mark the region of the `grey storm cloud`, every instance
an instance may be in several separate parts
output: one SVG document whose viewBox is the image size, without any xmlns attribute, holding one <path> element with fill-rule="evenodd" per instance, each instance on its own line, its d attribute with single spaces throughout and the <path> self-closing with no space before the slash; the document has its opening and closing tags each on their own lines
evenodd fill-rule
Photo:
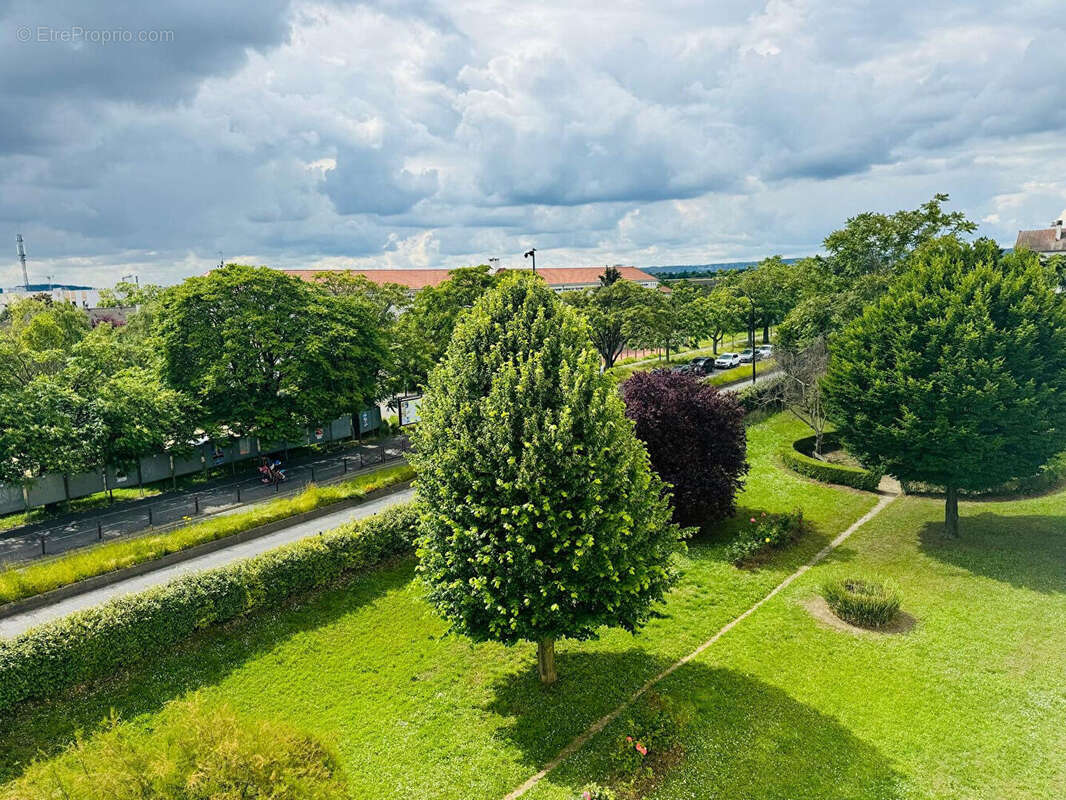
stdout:
<svg viewBox="0 0 1066 800">
<path fill-rule="evenodd" d="M 409 266 L 479 262 L 491 255 L 513 256 L 533 243 L 554 263 L 681 263 L 813 252 L 828 231 L 859 210 L 912 207 L 941 190 L 982 225 L 981 233 L 1009 242 L 1017 228 L 1043 223 L 1066 203 L 1064 18 L 1059 0 L 1022 0 L 1016 3 L 946 0 L 724 0 L 718 3 L 522 4 L 496 0 L 355 2 L 158 0 L 154 3 L 14 0 L 0 6 L 0 228 L 9 240 L 21 229 L 36 267 L 62 279 L 107 283 L 134 267 L 153 280 L 171 281 L 204 269 L 223 251 L 230 257 L 271 264 Z M 15 264 L 0 258 L 0 285 L 15 282 Z"/>
</svg>

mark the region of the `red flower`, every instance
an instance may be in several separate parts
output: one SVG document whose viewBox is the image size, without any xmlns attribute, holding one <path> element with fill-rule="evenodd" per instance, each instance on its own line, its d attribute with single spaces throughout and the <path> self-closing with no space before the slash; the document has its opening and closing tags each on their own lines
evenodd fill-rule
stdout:
<svg viewBox="0 0 1066 800">
<path fill-rule="evenodd" d="M 635 745 L 635 749 L 643 756 L 647 755 L 648 750 L 642 743 L 638 742 Z"/>
<path fill-rule="evenodd" d="M 750 522 L 754 523 L 756 522 L 756 518 L 752 517 L 751 519 L 750 517 Z"/>
<path fill-rule="evenodd" d="M 627 735 L 626 740 L 627 743 L 631 743 L 633 740 L 634 739 L 630 736 L 628 736 Z"/>
</svg>

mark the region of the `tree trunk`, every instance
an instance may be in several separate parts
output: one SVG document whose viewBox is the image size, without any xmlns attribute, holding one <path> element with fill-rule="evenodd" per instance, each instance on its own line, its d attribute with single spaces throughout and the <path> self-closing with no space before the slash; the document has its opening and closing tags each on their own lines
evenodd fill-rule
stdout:
<svg viewBox="0 0 1066 800">
<path fill-rule="evenodd" d="M 770 344 L 770 329 L 768 324 L 763 325 L 763 344 Z"/>
<path fill-rule="evenodd" d="M 538 671 L 541 682 L 546 685 L 554 683 L 556 679 L 554 639 L 550 638 L 546 638 L 539 641 L 537 646 L 538 664 Z"/>
<path fill-rule="evenodd" d="M 946 493 L 945 529 L 948 536 L 952 538 L 959 538 L 959 533 L 958 490 L 955 486 L 947 486 Z"/>
</svg>

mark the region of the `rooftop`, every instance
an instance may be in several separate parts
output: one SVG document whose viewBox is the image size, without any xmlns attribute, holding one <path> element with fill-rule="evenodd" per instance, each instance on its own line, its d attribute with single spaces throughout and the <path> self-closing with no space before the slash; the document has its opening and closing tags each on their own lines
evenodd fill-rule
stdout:
<svg viewBox="0 0 1066 800">
<path fill-rule="evenodd" d="M 450 269 L 362 269 L 340 270 L 290 270 L 282 270 L 287 274 L 308 281 L 313 281 L 331 272 L 346 272 L 352 274 L 361 275 L 378 284 L 395 283 L 416 291 L 427 286 L 435 286 L 449 278 Z M 604 273 L 604 267 L 550 267 L 537 269 L 537 273 L 551 286 L 598 285 L 600 276 Z M 658 282 L 657 278 L 634 267 L 623 266 L 617 267 L 623 278 L 638 282 L 654 284 Z"/>
</svg>

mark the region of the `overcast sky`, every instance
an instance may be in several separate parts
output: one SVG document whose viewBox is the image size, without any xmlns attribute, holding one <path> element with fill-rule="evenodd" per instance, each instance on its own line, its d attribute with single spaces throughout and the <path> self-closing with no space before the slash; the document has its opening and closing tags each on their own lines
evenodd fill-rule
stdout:
<svg viewBox="0 0 1066 800">
<path fill-rule="evenodd" d="M 280 266 L 450 266 L 483 262 L 492 255 L 517 264 L 525 248 L 537 246 L 540 265 L 699 263 L 816 253 L 825 234 L 859 211 L 914 207 L 940 190 L 1002 244 L 1012 245 L 1018 228 L 1046 226 L 1066 204 L 1066 14 L 1062 0 L 718 0 L 714 2 L 450 2 L 314 3 L 280 0 L 0 1 L 0 286 L 20 283 L 13 239 L 19 230 L 26 238 L 32 279 L 109 284 L 135 269 L 144 281 L 171 282 L 206 270 L 219 259 Z"/>
</svg>

